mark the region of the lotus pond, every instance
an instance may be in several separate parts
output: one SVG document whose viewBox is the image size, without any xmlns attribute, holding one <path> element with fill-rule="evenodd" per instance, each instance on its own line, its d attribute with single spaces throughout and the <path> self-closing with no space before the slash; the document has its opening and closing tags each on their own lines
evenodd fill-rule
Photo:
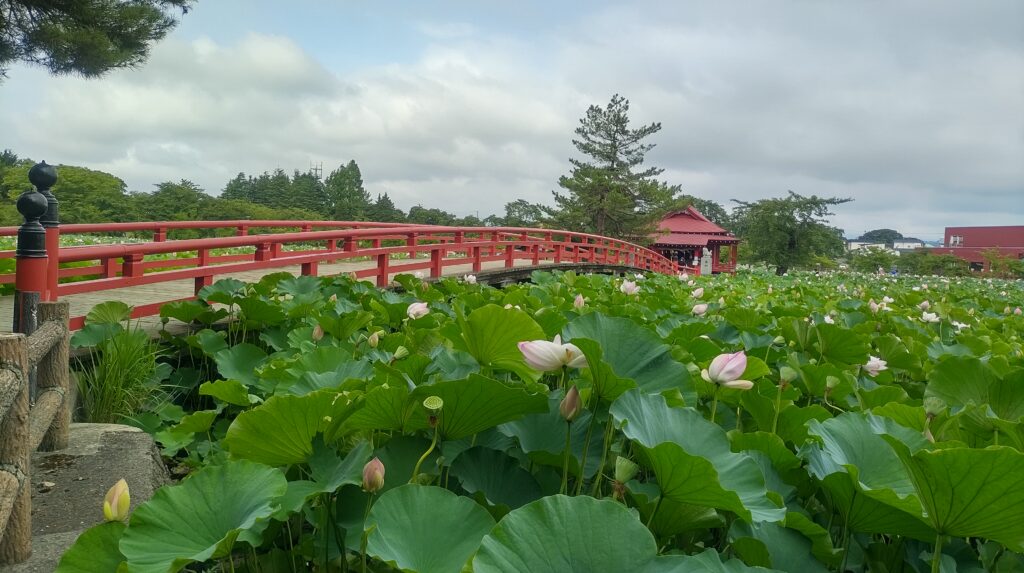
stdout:
<svg viewBox="0 0 1024 573">
<path fill-rule="evenodd" d="M 431 283 L 403 274 L 400 291 L 385 291 L 342 277 L 317 279 L 276 273 L 253 285 L 225 279 L 203 290 L 198 300 L 167 305 L 162 316 L 192 324 L 188 335 L 163 334 L 163 355 L 148 409 L 129 421 L 152 433 L 172 465 L 189 474 L 125 516 L 115 491 L 108 522 L 88 530 L 63 558 L 59 571 L 235 571 L 597 572 L 786 571 L 1021 571 L 1024 567 L 1024 324 L 1021 283 L 985 280 L 837 275 L 673 277 L 536 273 L 531 282 L 497 289 L 460 278 Z M 73 342 L 89 347 L 125 326 L 109 306 L 94 312 Z M 212 328 L 229 315 L 228 328 Z"/>
</svg>

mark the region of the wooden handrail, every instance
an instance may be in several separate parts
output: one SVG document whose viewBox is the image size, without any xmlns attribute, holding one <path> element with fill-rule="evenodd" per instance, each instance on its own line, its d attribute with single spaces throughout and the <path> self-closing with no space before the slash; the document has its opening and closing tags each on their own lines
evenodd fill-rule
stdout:
<svg viewBox="0 0 1024 573">
<path fill-rule="evenodd" d="M 25 561 L 31 552 L 31 520 L 30 453 L 38 448 L 49 451 L 67 447 L 71 410 L 69 395 L 70 376 L 69 367 L 69 332 L 67 326 L 69 315 L 69 302 L 41 302 L 38 307 L 40 326 L 32 335 L 16 334 L 0 335 L 0 447 L 0 566 Z M 30 405 L 28 374 L 32 366 L 36 366 L 39 394 L 35 403 Z"/>
</svg>

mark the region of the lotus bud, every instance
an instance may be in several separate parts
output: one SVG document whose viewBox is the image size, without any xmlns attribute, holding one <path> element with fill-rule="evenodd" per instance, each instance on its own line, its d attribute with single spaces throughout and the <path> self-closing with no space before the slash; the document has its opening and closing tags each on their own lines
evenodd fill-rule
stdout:
<svg viewBox="0 0 1024 573">
<path fill-rule="evenodd" d="M 1004 314 L 1010 314 L 1011 312 L 1011 308 L 1008 306 L 1006 306 L 1003 311 Z"/>
<path fill-rule="evenodd" d="M 723 306 L 725 305 L 725 301 L 724 297 L 720 297 L 718 300 L 718 304 L 721 306 Z"/>
<path fill-rule="evenodd" d="M 470 284 L 477 284 L 477 279 L 476 275 L 468 274 L 464 276 L 464 279 L 465 283 Z"/>
<path fill-rule="evenodd" d="M 365 464 L 362 473 L 362 490 L 369 493 L 375 493 L 379 491 L 383 488 L 385 480 L 385 467 L 378 457 L 375 457 Z"/>
<path fill-rule="evenodd" d="M 1016 307 L 1013 312 L 1014 315 L 1021 316 L 1024 312 L 1020 307 Z"/>
<path fill-rule="evenodd" d="M 923 405 L 927 417 L 932 418 L 943 412 L 946 408 L 946 404 L 942 399 L 932 396 L 924 398 Z"/>
<path fill-rule="evenodd" d="M 337 296 L 336 294 L 332 294 L 329 298 L 328 301 L 331 303 L 336 303 L 337 301 Z"/>
<path fill-rule="evenodd" d="M 109 522 L 124 521 L 128 516 L 130 501 L 130 497 L 128 485 L 124 479 L 120 479 L 117 483 L 108 490 L 103 502 L 103 512 L 105 520 Z"/>
<path fill-rule="evenodd" d="M 639 468 L 638 464 L 637 464 L 625 457 L 617 456 L 615 463 L 615 467 L 614 478 L 616 482 L 625 483 L 632 479 L 637 475 Z"/>
<path fill-rule="evenodd" d="M 699 287 L 691 292 L 692 297 L 696 298 L 698 299 L 702 297 L 704 293 L 704 289 L 703 287 Z"/>
<path fill-rule="evenodd" d="M 840 383 L 840 378 L 833 376 L 826 376 L 826 389 L 829 391 L 834 390 Z"/>
<path fill-rule="evenodd" d="M 317 324 L 313 329 L 311 337 L 313 341 L 320 341 L 324 336 L 324 331 L 321 325 Z"/>
<path fill-rule="evenodd" d="M 368 344 L 371 348 L 375 348 L 379 345 L 380 333 L 381 331 L 376 331 L 369 335 L 367 339 Z"/>
<path fill-rule="evenodd" d="M 708 305 L 704 303 L 693 305 L 692 312 L 694 315 L 701 316 L 705 314 L 708 309 Z"/>
<path fill-rule="evenodd" d="M 564 420 L 571 423 L 576 418 L 580 412 L 581 406 L 580 396 L 577 388 L 574 384 L 560 403 L 559 408 L 559 412 Z"/>
<path fill-rule="evenodd" d="M 395 360 L 399 360 L 404 358 L 409 355 L 409 350 L 404 346 L 399 346 L 394 352 L 393 356 Z"/>
<path fill-rule="evenodd" d="M 924 300 L 917 306 L 923 311 L 927 311 L 930 307 L 931 306 L 929 302 L 930 301 Z"/>
<path fill-rule="evenodd" d="M 573 305 L 575 309 L 579 310 L 583 308 L 585 304 L 585 300 L 582 294 L 577 294 L 574 300 Z"/>
</svg>

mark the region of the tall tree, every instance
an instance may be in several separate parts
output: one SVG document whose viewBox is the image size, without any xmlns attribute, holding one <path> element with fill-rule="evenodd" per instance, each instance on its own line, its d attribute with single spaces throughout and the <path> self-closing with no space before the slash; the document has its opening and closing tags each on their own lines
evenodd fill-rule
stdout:
<svg viewBox="0 0 1024 573">
<path fill-rule="evenodd" d="M 734 230 L 743 239 L 752 259 L 775 267 L 776 274 L 782 275 L 791 267 L 807 264 L 815 255 L 838 256 L 843 252 L 844 246 L 841 230 L 828 225 L 827 217 L 832 215 L 830 207 L 852 201 L 850 199 L 806 197 L 790 191 L 787 197 L 763 199 L 752 203 L 733 200 L 739 205 L 733 210 Z"/>
<path fill-rule="evenodd" d="M 78 74 L 88 77 L 98 76 L 112 69 L 138 66 L 147 59 L 152 44 L 161 39 L 177 24 L 175 12 L 187 13 L 195 0 L 0 0 L 0 78 L 6 77 L 6 71 L 12 63 L 18 61 L 44 66 L 53 74 Z"/>
<path fill-rule="evenodd" d="M 185 180 L 176 183 L 168 181 L 157 184 L 154 192 L 146 194 L 142 193 L 134 195 L 139 212 L 144 220 L 166 221 L 171 220 L 199 220 L 201 212 L 201 203 L 212 199 L 206 192 L 193 182 Z"/>
<path fill-rule="evenodd" d="M 449 212 L 436 208 L 425 208 L 421 205 L 416 205 L 410 209 L 407 219 L 409 223 L 413 224 L 436 225 L 452 225 L 456 223 L 457 217 Z"/>
<path fill-rule="evenodd" d="M 70 165 L 56 165 L 59 177 L 53 188 L 53 193 L 61 203 L 60 216 L 63 223 L 115 222 L 136 220 L 137 215 L 132 202 L 127 194 L 124 181 L 108 173 Z M 15 165 L 2 170 L 2 180 L 0 180 L 0 191 L 12 200 L 31 187 L 28 178 L 28 172 L 35 162 L 25 157 Z M 5 221 L 10 225 L 12 215 L 17 223 L 21 223 L 16 213 L 4 214 Z"/>
<path fill-rule="evenodd" d="M 660 123 L 654 123 L 634 129 L 629 128 L 629 101 L 616 94 L 605 107 L 590 106 L 575 132 L 577 136 L 572 142 L 585 159 L 570 159 L 572 175 L 559 178 L 559 186 L 566 190 L 568 194 L 553 193 L 557 207 L 548 211 L 560 223 L 570 229 L 634 239 L 648 235 L 674 193 L 671 188 L 654 180 L 663 170 L 655 167 L 643 167 L 645 156 L 655 145 L 643 141 L 661 129 Z"/>
<path fill-rule="evenodd" d="M 367 212 L 367 220 L 377 222 L 404 222 L 406 218 L 405 214 L 402 210 L 398 209 L 390 198 L 387 193 L 382 194 L 378 194 L 376 201 L 370 206 Z"/>
<path fill-rule="evenodd" d="M 323 182 L 311 172 L 301 173 L 296 169 L 292 178 L 288 196 L 288 203 L 278 204 L 274 206 L 279 208 L 296 207 L 317 213 L 322 218 L 330 217 L 332 213 L 332 205 Z"/>
<path fill-rule="evenodd" d="M 545 214 L 543 206 L 531 203 L 523 199 L 519 199 L 505 204 L 505 215 L 501 223 L 502 226 L 515 227 L 535 227 L 541 224 L 545 218 Z"/>
<path fill-rule="evenodd" d="M 894 241 L 899 240 L 904 238 L 902 234 L 897 231 L 890 229 L 874 229 L 876 230 L 869 231 L 860 236 L 858 240 L 863 241 L 868 241 L 882 243 L 889 245 L 892 245 Z"/>
<path fill-rule="evenodd" d="M 237 176 L 227 183 L 219 198 L 227 200 L 240 200 L 252 202 L 254 200 L 253 193 L 253 183 L 252 178 L 248 177 L 242 171 Z"/>
<path fill-rule="evenodd" d="M 326 192 L 332 204 L 332 216 L 338 221 L 351 221 L 366 220 L 368 211 L 371 205 L 371 199 L 369 194 L 365 189 L 360 169 L 354 160 L 350 160 L 348 164 L 340 167 L 332 172 L 325 181 Z"/>
</svg>

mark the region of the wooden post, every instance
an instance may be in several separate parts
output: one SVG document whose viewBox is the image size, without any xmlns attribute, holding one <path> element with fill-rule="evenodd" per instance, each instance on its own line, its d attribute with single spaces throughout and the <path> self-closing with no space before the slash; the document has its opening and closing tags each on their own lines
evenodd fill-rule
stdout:
<svg viewBox="0 0 1024 573">
<path fill-rule="evenodd" d="M 165 242 L 167 239 L 167 227 L 157 227 L 154 231 L 153 242 Z"/>
<path fill-rule="evenodd" d="M 417 237 L 415 233 L 408 233 L 406 240 L 406 245 L 410 247 L 415 247 L 417 242 Z M 417 256 L 417 251 L 414 249 L 410 249 L 408 253 L 409 259 L 415 259 Z"/>
<path fill-rule="evenodd" d="M 62 404 L 54 418 L 39 447 L 40 451 L 53 451 L 63 449 L 67 446 L 72 413 L 73 389 L 70 384 L 69 365 L 69 348 L 70 332 L 67 327 L 70 316 L 69 311 L 69 303 L 65 301 L 41 303 L 39 309 L 40 324 L 52 321 L 65 326 L 64 335 L 43 358 L 37 366 L 37 383 L 40 394 L 49 391 L 55 391 L 63 397 Z"/>
<path fill-rule="evenodd" d="M 430 255 L 431 257 L 430 276 L 433 278 L 439 278 L 443 273 L 443 256 L 444 252 L 443 247 L 439 247 L 432 250 Z"/>
<path fill-rule="evenodd" d="M 19 391 L 10 409 L 0 424 L 0 466 L 5 472 L 13 474 L 20 482 L 20 486 L 14 490 L 0 490 L 0 525 L 4 524 L 4 513 L 11 508 L 6 517 L 6 524 L 0 531 L 0 565 L 8 565 L 25 561 L 31 555 L 31 506 L 29 432 L 29 388 L 25 380 L 27 376 L 27 350 L 24 334 L 0 335 L 0 365 L 16 373 L 22 380 Z"/>
<path fill-rule="evenodd" d="M 377 276 L 376 283 L 378 287 L 387 287 L 389 280 L 389 259 L 390 255 L 388 253 L 385 253 L 377 255 Z"/>
<path fill-rule="evenodd" d="M 472 255 L 472 268 L 473 272 L 478 272 L 482 270 L 481 249 L 482 248 L 478 246 L 474 246 L 471 251 Z"/>
<path fill-rule="evenodd" d="M 315 277 L 318 276 L 318 263 L 314 261 L 314 262 L 301 263 L 301 274 L 304 276 L 311 276 Z"/>
</svg>

